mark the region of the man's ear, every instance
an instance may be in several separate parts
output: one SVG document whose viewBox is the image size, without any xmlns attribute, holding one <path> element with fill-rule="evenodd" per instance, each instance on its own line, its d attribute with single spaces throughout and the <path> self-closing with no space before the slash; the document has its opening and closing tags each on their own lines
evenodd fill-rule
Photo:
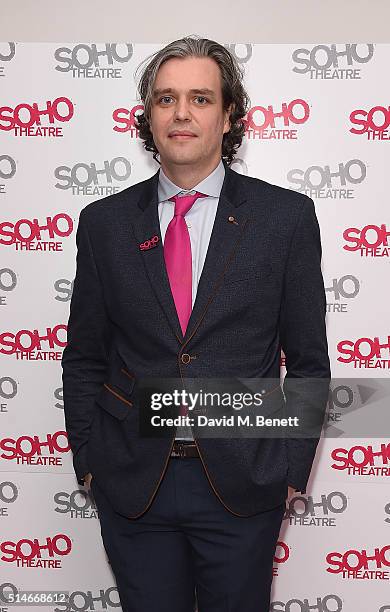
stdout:
<svg viewBox="0 0 390 612">
<path fill-rule="evenodd" d="M 231 103 L 228 108 L 225 112 L 224 133 L 228 133 L 232 127 L 230 121 L 230 116 L 234 108 L 234 104 L 232 103 Z"/>
</svg>

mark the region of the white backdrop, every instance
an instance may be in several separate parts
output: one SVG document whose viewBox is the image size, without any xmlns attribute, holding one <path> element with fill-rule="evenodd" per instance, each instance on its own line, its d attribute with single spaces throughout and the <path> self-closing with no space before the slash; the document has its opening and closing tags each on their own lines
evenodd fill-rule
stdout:
<svg viewBox="0 0 390 612">
<path fill-rule="evenodd" d="M 139 105 L 133 73 L 142 59 L 163 45 L 159 44 L 103 43 L 0 43 L 0 565 L 0 596 L 7 583 L 16 591 L 62 589 L 71 592 L 71 606 L 49 606 L 41 609 L 83 611 L 119 609 L 118 596 L 100 537 L 99 522 L 93 501 L 75 479 L 64 426 L 60 361 L 66 341 L 66 326 L 75 268 L 75 235 L 80 210 L 88 203 L 151 176 L 159 167 L 144 150 L 132 122 Z M 388 191 L 390 100 L 388 73 L 390 44 L 330 44 L 270 45 L 225 43 L 245 66 L 245 81 L 251 100 L 246 136 L 232 169 L 305 193 L 314 199 L 321 229 L 324 279 L 328 298 L 327 330 L 333 378 L 388 379 L 390 366 L 388 301 L 389 247 Z M 389 430 L 383 429 L 383 437 L 321 439 L 306 495 L 295 497 L 284 520 L 275 557 L 271 610 L 290 612 L 390 612 L 390 494 L 388 486 L 390 471 Z M 341 428 L 347 416 L 346 405 L 336 392 L 329 406 L 329 423 Z M 361 387 L 351 385 L 353 400 Z"/>
</svg>

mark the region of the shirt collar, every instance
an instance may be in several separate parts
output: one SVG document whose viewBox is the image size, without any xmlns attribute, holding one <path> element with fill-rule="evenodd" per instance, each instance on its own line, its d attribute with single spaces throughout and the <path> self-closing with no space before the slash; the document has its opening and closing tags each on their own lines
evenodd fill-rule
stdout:
<svg viewBox="0 0 390 612">
<path fill-rule="evenodd" d="M 221 190 L 225 175 L 225 168 L 221 158 L 220 162 L 213 172 L 196 185 L 190 190 L 184 190 L 173 183 L 165 174 L 161 167 L 159 172 L 158 191 L 158 199 L 160 203 L 180 193 L 187 194 L 198 191 L 207 195 L 218 198 Z"/>
</svg>

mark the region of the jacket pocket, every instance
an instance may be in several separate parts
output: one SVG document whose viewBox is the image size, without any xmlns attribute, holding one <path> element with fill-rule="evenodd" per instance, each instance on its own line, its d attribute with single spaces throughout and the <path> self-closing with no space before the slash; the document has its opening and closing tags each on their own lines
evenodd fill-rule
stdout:
<svg viewBox="0 0 390 612">
<path fill-rule="evenodd" d="M 107 379 L 102 388 L 96 396 L 95 401 L 107 412 L 119 420 L 123 420 L 129 415 L 129 411 L 133 409 L 133 402 L 131 398 L 135 383 L 135 379 L 134 375 L 123 368 L 119 370 L 115 370 L 109 373 Z"/>
<path fill-rule="evenodd" d="M 120 368 L 111 371 L 107 376 L 106 384 L 116 389 L 125 394 L 125 396 L 129 395 L 133 392 L 135 383 L 135 376 L 130 372 L 124 368 Z"/>
</svg>

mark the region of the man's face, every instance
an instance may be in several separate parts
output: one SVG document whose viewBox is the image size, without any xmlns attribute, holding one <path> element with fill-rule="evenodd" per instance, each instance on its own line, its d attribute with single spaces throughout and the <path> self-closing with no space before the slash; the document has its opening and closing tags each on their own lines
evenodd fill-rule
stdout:
<svg viewBox="0 0 390 612">
<path fill-rule="evenodd" d="M 211 58 L 188 57 L 186 58 L 172 58 L 163 63 L 158 72 L 154 86 L 150 120 L 150 126 L 155 144 L 159 152 L 162 164 L 206 166 L 221 159 L 223 134 L 229 131 L 229 111 L 223 112 L 220 70 L 218 64 Z"/>
</svg>

